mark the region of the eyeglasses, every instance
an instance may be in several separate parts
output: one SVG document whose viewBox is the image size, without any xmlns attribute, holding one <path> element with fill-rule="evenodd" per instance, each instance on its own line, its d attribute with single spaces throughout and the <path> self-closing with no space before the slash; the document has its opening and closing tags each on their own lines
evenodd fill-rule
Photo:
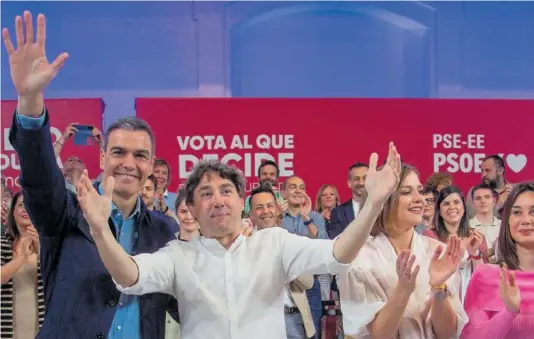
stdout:
<svg viewBox="0 0 534 339">
<path fill-rule="evenodd" d="M 426 198 L 425 201 L 430 205 L 431 205 L 435 204 L 435 200 L 437 199 L 433 198 Z"/>
</svg>

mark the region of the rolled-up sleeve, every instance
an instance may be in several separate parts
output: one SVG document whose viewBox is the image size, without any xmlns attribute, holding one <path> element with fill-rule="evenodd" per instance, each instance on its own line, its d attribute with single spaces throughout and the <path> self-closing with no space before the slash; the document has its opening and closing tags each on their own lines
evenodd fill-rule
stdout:
<svg viewBox="0 0 534 339">
<path fill-rule="evenodd" d="M 138 268 L 139 274 L 137 282 L 133 285 L 129 287 L 123 287 L 115 282 L 117 289 L 125 294 L 136 295 L 142 295 L 150 293 L 165 293 L 171 295 L 175 295 L 175 266 L 173 260 L 171 259 L 172 245 L 168 245 L 152 254 L 146 253 L 140 254 L 132 257 Z"/>
<path fill-rule="evenodd" d="M 369 282 L 364 276 L 359 269 L 355 267 L 351 267 L 348 271 L 340 275 L 338 281 L 338 286 L 340 294 L 340 303 L 343 316 L 343 325 L 344 333 L 349 336 L 353 336 L 359 338 L 368 338 L 370 334 L 367 329 L 367 325 L 373 321 L 376 315 L 386 303 L 386 300 L 382 300 L 372 289 Z"/>
<path fill-rule="evenodd" d="M 342 272 L 350 267 L 350 264 L 343 264 L 337 261 L 333 254 L 334 240 L 324 239 L 314 239 L 289 233 L 288 231 L 281 228 L 277 230 L 282 238 L 282 262 L 284 271 L 290 281 L 291 281 L 302 275 L 317 274 L 336 274 Z"/>
</svg>

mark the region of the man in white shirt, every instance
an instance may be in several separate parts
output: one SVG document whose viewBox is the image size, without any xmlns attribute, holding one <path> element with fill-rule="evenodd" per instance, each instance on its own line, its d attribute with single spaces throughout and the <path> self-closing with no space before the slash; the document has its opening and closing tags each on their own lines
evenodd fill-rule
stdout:
<svg viewBox="0 0 534 339">
<path fill-rule="evenodd" d="M 364 244 L 373 225 L 385 202 L 397 186 L 401 167 L 400 156 L 391 142 L 386 165 L 380 170 L 376 169 L 378 155 L 374 153 L 371 157 L 366 186 L 368 197 L 358 216 L 335 241 L 324 239 L 312 239 L 292 234 L 278 227 L 263 230 L 248 237 L 244 236 L 241 218 L 244 205 L 244 178 L 239 170 L 217 161 L 203 161 L 196 166 L 186 184 L 186 201 L 194 217 L 198 220 L 203 236 L 195 238 L 191 242 L 172 241 L 165 247 L 152 254 L 142 254 L 130 257 L 117 242 L 107 223 L 111 212 L 111 199 L 114 183 L 114 177 L 106 177 L 104 195 L 99 195 L 92 186 L 85 171 L 78 188 L 79 201 L 91 229 L 91 233 L 103 262 L 116 283 L 118 289 L 124 293 L 138 295 L 161 292 L 175 296 L 178 300 L 181 323 L 181 339 L 225 338 L 238 339 L 269 339 L 286 337 L 283 309 L 285 284 L 302 275 L 336 273 L 343 271 L 350 264 Z"/>
<path fill-rule="evenodd" d="M 477 230 L 481 233 L 485 235 L 487 246 L 489 251 L 488 256 L 490 259 L 495 253 L 495 244 L 497 241 L 499 235 L 501 224 L 501 220 L 494 215 L 494 211 L 497 200 L 498 193 L 492 189 L 491 185 L 485 184 L 479 184 L 471 189 L 471 197 L 476 214 L 473 218 L 469 220 L 470 227 Z"/>
<path fill-rule="evenodd" d="M 314 284 L 314 277 L 310 275 L 298 277 L 294 280 L 286 284 L 284 294 L 284 310 L 287 338 L 290 339 L 305 339 L 314 337 L 316 331 L 314 321 L 306 292 L 312 288 Z M 279 208 L 277 202 L 277 198 L 273 190 L 268 185 L 263 185 L 254 189 L 249 196 L 250 207 L 249 214 L 250 219 L 257 231 L 277 227 L 277 223 L 279 212 Z"/>
</svg>

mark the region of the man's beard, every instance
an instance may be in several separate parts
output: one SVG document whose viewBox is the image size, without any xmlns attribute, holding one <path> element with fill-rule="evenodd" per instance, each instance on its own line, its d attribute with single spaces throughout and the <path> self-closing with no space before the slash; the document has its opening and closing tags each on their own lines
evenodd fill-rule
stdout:
<svg viewBox="0 0 534 339">
<path fill-rule="evenodd" d="M 278 188 L 276 186 L 276 182 L 274 182 L 270 179 L 264 179 L 260 181 L 260 185 L 268 187 L 272 189 Z"/>
<path fill-rule="evenodd" d="M 496 189 L 497 187 L 497 180 L 487 179 L 488 178 L 484 179 L 483 178 L 483 183 L 489 185 L 491 189 Z"/>
</svg>

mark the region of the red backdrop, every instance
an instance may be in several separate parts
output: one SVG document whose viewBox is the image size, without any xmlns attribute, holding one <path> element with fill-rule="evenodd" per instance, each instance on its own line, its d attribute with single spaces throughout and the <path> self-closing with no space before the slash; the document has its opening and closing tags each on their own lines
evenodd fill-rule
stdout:
<svg viewBox="0 0 534 339">
<path fill-rule="evenodd" d="M 336 184 L 344 200 L 351 195 L 346 183 L 348 166 L 357 161 L 368 162 L 370 153 L 376 151 L 381 163 L 385 158 L 389 141 L 395 141 L 403 160 L 417 167 L 424 181 L 433 171 L 447 171 L 454 173 L 455 183 L 465 190 L 481 181 L 479 166 L 482 158 L 489 154 L 502 154 L 507 164 L 507 178 L 513 182 L 534 178 L 534 141 L 532 135 L 534 123 L 534 101 L 510 100 L 345 99 L 208 99 L 138 98 L 136 102 L 137 115 L 150 123 L 156 135 L 156 155 L 171 163 L 173 178 L 170 190 L 175 190 L 184 179 L 196 159 L 204 157 L 216 157 L 237 165 L 250 179 L 247 189 L 256 181 L 257 167 L 262 159 L 271 156 L 280 164 L 283 177 L 294 173 L 303 177 L 313 200 L 320 185 L 326 183 Z"/>
<path fill-rule="evenodd" d="M 55 142 L 63 133 L 68 125 L 73 122 L 81 124 L 97 126 L 101 131 L 102 127 L 102 116 L 104 109 L 104 102 L 100 99 L 51 99 L 49 100 L 44 100 L 50 114 L 50 118 L 52 139 L 51 142 Z M 9 141 L 9 132 L 12 122 L 14 112 L 16 108 L 16 101 L 8 100 L 1 100 L 1 129 L 0 133 L 1 147 L 1 169 L 3 174 L 6 178 L 7 185 L 15 191 L 19 191 L 18 176 L 20 165 L 17 155 Z M 100 171 L 99 168 L 99 153 L 98 146 L 95 144 L 88 146 L 76 146 L 71 139 L 66 144 L 61 152 L 59 164 L 72 155 L 76 155 L 83 159 L 87 166 L 91 177 L 96 177 Z"/>
</svg>

